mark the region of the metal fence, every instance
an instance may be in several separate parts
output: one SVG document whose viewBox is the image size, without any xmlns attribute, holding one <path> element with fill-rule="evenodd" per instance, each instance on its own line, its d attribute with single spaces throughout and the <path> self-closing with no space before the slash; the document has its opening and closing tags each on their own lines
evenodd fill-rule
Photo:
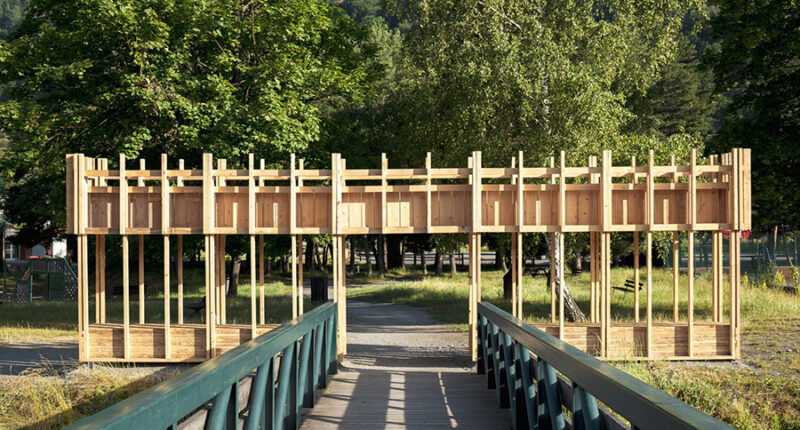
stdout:
<svg viewBox="0 0 800 430">
<path fill-rule="evenodd" d="M 328 302 L 272 331 L 118 403 L 68 427 L 70 429 L 113 429 L 138 430 L 192 428 L 219 429 L 295 429 L 299 427 L 301 407 L 312 407 L 316 401 L 316 390 L 327 386 L 328 376 L 336 371 L 336 315 L 334 302 Z"/>
<path fill-rule="evenodd" d="M 753 280 L 759 281 L 763 277 L 772 277 L 776 268 L 797 266 L 800 259 L 800 235 L 788 233 L 778 235 L 776 240 L 775 236 L 768 234 L 755 235 L 751 233 L 741 239 L 741 271 Z M 711 267 L 712 251 L 711 234 L 697 232 L 695 236 L 695 266 L 696 270 L 702 271 Z M 687 240 L 685 234 L 679 237 L 680 268 L 685 270 L 688 266 L 688 259 Z M 723 239 L 723 265 L 728 268 L 729 260 L 729 241 Z M 672 258 L 666 258 L 665 267 L 672 267 Z"/>
<path fill-rule="evenodd" d="M 513 428 L 592 429 L 731 429 L 728 425 L 635 378 L 520 320 L 490 304 L 478 303 L 479 325 L 479 370 L 486 372 L 488 388 L 496 390 L 499 406 L 511 408 Z"/>
</svg>

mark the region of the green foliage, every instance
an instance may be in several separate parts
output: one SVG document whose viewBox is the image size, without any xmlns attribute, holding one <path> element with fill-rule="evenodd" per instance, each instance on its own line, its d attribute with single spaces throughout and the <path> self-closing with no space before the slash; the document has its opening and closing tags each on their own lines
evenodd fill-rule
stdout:
<svg viewBox="0 0 800 430">
<path fill-rule="evenodd" d="M 64 225 L 64 155 L 73 151 L 116 160 L 118 153 L 155 160 L 160 152 L 186 159 L 189 166 L 197 166 L 203 151 L 228 160 L 229 167 L 242 166 L 248 153 L 265 158 L 271 167 L 288 159 L 289 152 L 302 152 L 320 138 L 320 128 L 332 106 L 362 99 L 370 73 L 366 59 L 371 53 L 364 29 L 348 18 L 342 10 L 314 0 L 283 0 L 271 2 L 147 0 L 103 1 L 34 0 L 13 38 L 0 43 L 0 82 L 8 99 L 0 106 L 0 131 L 12 142 L 0 164 L 7 191 L 4 209 L 9 220 L 46 237 Z"/>
<path fill-rule="evenodd" d="M 730 94 L 731 101 L 724 111 L 724 118 L 715 140 L 715 147 L 722 150 L 737 146 L 752 147 L 752 170 L 753 222 L 758 226 L 800 224 L 800 195 L 795 190 L 800 189 L 800 66 L 800 32 L 800 8 L 796 0 L 766 0 L 754 2 L 716 0 L 711 3 L 719 7 L 719 13 L 711 19 L 711 34 L 720 47 L 708 53 L 704 59 L 705 66 L 713 69 L 717 92 Z"/>
<path fill-rule="evenodd" d="M 409 2 L 390 1 L 399 15 L 413 24 L 405 36 L 404 52 L 407 81 L 388 109 L 388 129 L 398 126 L 389 140 L 404 143 L 392 147 L 397 157 L 418 162 L 426 151 L 432 150 L 437 165 L 463 165 L 470 151 L 482 149 L 484 164 L 505 164 L 518 149 L 527 151 L 526 165 L 541 165 L 547 157 L 563 149 L 569 154 L 570 163 L 583 162 L 602 148 L 656 148 L 656 141 L 625 136 L 623 128 L 633 117 L 625 105 L 627 97 L 650 87 L 659 77 L 660 68 L 671 62 L 678 47 L 676 36 L 681 27 L 681 17 L 692 6 L 691 2 L 673 1 L 666 2 L 556 3 L 526 2 L 511 0 L 468 1 L 458 0 L 418 0 Z"/>
<path fill-rule="evenodd" d="M 17 26 L 22 19 L 24 11 L 30 0 L 0 0 L 0 40 L 5 39 Z"/>
</svg>

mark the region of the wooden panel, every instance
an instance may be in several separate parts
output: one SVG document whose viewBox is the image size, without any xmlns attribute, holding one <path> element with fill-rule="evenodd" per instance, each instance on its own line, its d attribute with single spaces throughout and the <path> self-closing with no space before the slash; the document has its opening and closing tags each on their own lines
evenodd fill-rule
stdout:
<svg viewBox="0 0 800 430">
<path fill-rule="evenodd" d="M 288 194 L 266 193 L 260 193 L 256 192 L 256 215 L 257 219 L 256 228 L 273 228 L 278 227 L 289 228 L 289 213 L 290 211 Z"/>
<path fill-rule="evenodd" d="M 203 224 L 203 207 L 202 194 L 198 193 L 186 194 L 170 194 L 171 219 L 170 220 L 171 226 L 177 228 L 202 228 Z"/>
<path fill-rule="evenodd" d="M 327 192 L 298 193 L 297 198 L 297 226 L 301 228 L 323 227 L 330 227 L 331 223 L 330 215 L 331 213 L 331 196 L 329 187 L 321 187 Z M 268 226 L 259 224 L 259 226 Z"/>
<path fill-rule="evenodd" d="M 686 215 L 686 192 L 682 190 L 656 190 L 654 200 L 654 220 L 655 224 L 683 224 L 688 222 Z"/>
<path fill-rule="evenodd" d="M 652 357 L 644 357 L 646 333 L 646 323 L 634 323 L 612 324 L 609 331 L 609 350 L 608 359 L 619 360 L 642 359 L 691 359 L 696 360 L 730 358 L 730 326 L 705 322 L 699 322 L 694 324 L 694 356 L 688 357 L 687 330 L 686 324 L 664 323 L 654 323 Z M 566 323 L 564 329 L 564 340 L 585 352 L 597 356 L 600 348 L 600 324 L 582 323 Z M 534 326 L 554 336 L 558 336 L 559 328 L 558 323 L 535 323 Z"/>
<path fill-rule="evenodd" d="M 186 361 L 202 361 L 206 360 L 205 341 L 206 326 L 195 324 L 171 325 L 171 357 L 169 361 L 177 362 Z M 136 340 L 131 343 L 131 356 L 129 361 L 144 362 L 153 362 L 164 361 L 164 329 L 163 325 L 154 324 L 130 325 L 131 338 Z M 119 324 L 90 324 L 89 328 L 91 340 L 90 355 L 92 361 L 120 360 L 124 358 L 123 343 L 123 326 Z M 247 325 L 227 325 L 216 327 L 217 342 L 216 349 L 218 354 L 230 350 L 251 338 L 251 327 Z M 261 335 L 277 328 L 277 324 L 257 325 L 257 335 Z"/>
<path fill-rule="evenodd" d="M 89 228 L 119 228 L 119 197 L 118 193 L 90 193 L 88 197 L 89 199 Z"/>
<path fill-rule="evenodd" d="M 525 191 L 523 199 L 525 210 L 525 219 L 524 224 L 530 226 L 556 225 L 558 221 L 558 191 Z"/>
<path fill-rule="evenodd" d="M 469 191 L 431 191 L 432 226 L 450 226 L 454 227 L 470 225 L 471 219 L 471 199 Z"/>
<path fill-rule="evenodd" d="M 645 224 L 645 195 L 644 191 L 632 190 L 614 190 L 612 193 L 612 221 L 614 225 Z"/>
</svg>

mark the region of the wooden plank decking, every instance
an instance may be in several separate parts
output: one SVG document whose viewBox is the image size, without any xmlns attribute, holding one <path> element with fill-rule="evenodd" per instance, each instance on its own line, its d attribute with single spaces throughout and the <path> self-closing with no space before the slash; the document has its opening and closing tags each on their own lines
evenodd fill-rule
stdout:
<svg viewBox="0 0 800 430">
<path fill-rule="evenodd" d="M 425 312 L 405 306 L 348 302 L 348 355 L 327 389 L 321 391 L 319 401 L 313 409 L 305 410 L 301 429 L 433 429 L 450 428 L 483 429 L 510 429 L 510 411 L 498 407 L 495 390 L 487 390 L 485 377 L 476 373 L 468 351 L 466 334 L 451 331 L 448 327 L 435 322 Z"/>
</svg>

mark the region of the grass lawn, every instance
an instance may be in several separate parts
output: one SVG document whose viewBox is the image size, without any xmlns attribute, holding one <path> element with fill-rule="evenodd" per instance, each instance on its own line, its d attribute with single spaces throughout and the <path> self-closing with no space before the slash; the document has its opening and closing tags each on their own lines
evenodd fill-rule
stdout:
<svg viewBox="0 0 800 430">
<path fill-rule="evenodd" d="M 59 428 L 105 408 L 174 374 L 187 366 L 159 367 L 128 365 L 97 365 L 93 368 L 75 363 L 67 363 L 67 368 L 58 371 L 45 362 L 40 368 L 18 376 L 0 376 L 0 429 L 15 428 Z M 29 304 L 0 303 L 0 349 L 5 343 L 18 342 L 42 343 L 65 341 L 77 342 L 77 302 L 37 301 Z M 290 279 L 270 277 L 265 287 L 265 315 L 268 323 L 281 323 L 290 319 L 291 312 Z M 250 324 L 250 290 L 249 277 L 243 274 L 239 283 L 238 297 L 228 299 L 228 322 Z M 152 289 L 148 288 L 145 303 L 146 322 L 163 323 L 163 296 L 161 284 L 154 281 Z M 198 302 L 204 295 L 202 270 L 192 269 L 185 272 L 184 303 Z M 107 299 L 107 321 L 122 322 L 122 298 Z M 177 288 L 173 285 L 171 289 L 172 321 L 177 322 Z M 184 315 L 185 323 L 201 322 L 201 315 L 189 310 Z M 138 296 L 131 296 L 131 317 L 138 321 Z M 94 316 L 94 287 L 90 286 L 91 295 L 90 312 Z M 307 302 L 306 309 L 314 306 Z M 109 274 L 108 280 L 116 279 Z"/>
<path fill-rule="evenodd" d="M 743 284 L 741 309 L 743 321 L 742 359 L 736 362 L 636 362 L 614 363 L 621 369 L 738 428 L 751 429 L 800 429 L 800 296 Z M 466 273 L 421 279 L 418 273 L 394 272 L 386 277 L 397 281 L 393 283 L 348 287 L 348 298 L 366 301 L 400 303 L 425 308 L 440 320 L 466 331 L 468 291 Z M 532 322 L 549 320 L 549 292 L 544 278 L 524 277 L 524 318 Z M 672 275 L 670 270 L 656 269 L 654 273 L 653 309 L 655 321 L 672 321 Z M 510 301 L 502 299 L 502 272 L 484 270 L 482 278 L 482 298 L 510 312 Z M 711 320 L 711 274 L 701 274 L 696 279 L 695 320 Z M 612 319 L 633 321 L 633 295 L 612 290 Z M 580 307 L 585 310 L 589 308 L 589 273 L 567 277 L 567 284 Z M 632 268 L 613 268 L 611 285 L 621 285 L 625 279 L 632 278 Z M 681 278 L 681 320 L 686 321 L 686 275 Z M 644 295 L 641 296 L 641 315 L 644 315 Z"/>
</svg>

